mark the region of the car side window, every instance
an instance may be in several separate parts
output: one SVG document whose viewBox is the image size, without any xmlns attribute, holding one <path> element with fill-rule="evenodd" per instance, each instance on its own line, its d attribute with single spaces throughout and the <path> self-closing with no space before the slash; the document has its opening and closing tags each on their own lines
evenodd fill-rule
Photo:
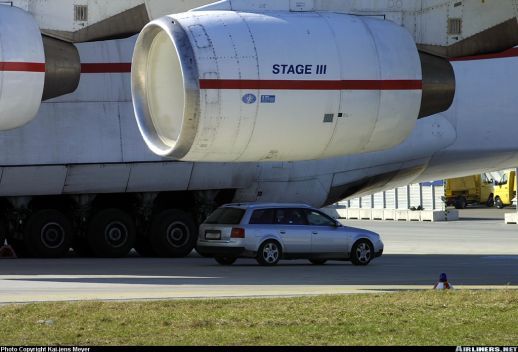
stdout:
<svg viewBox="0 0 518 352">
<path fill-rule="evenodd" d="M 275 220 L 275 224 L 292 225 L 307 225 L 306 217 L 302 209 L 282 208 L 276 209 Z"/>
<path fill-rule="evenodd" d="M 250 219 L 249 224 L 274 224 L 274 213 L 275 213 L 274 209 L 257 209 L 259 210 L 254 210 L 252 214 Z"/>
<path fill-rule="evenodd" d="M 308 220 L 309 225 L 316 226 L 336 226 L 336 222 L 330 218 L 316 211 L 307 209 L 309 210 L 306 210 L 307 222 Z"/>
</svg>

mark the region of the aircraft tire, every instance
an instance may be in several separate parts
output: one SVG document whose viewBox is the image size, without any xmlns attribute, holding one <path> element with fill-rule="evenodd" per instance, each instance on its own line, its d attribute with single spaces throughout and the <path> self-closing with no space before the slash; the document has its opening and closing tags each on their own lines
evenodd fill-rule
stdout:
<svg viewBox="0 0 518 352">
<path fill-rule="evenodd" d="M 113 208 L 109 208 L 101 210 L 93 216 L 90 222 L 87 235 L 89 245 L 95 256 L 99 257 L 114 258 L 118 258 L 127 256 L 130 250 L 134 247 L 136 239 L 136 232 L 134 223 L 131 217 L 125 212 L 119 209 Z"/>
<path fill-rule="evenodd" d="M 195 246 L 198 235 L 194 221 L 190 215 L 183 211 L 175 209 L 169 209 L 155 215 L 152 220 L 149 238 L 152 249 L 161 257 L 185 257 L 192 251 Z"/>
<path fill-rule="evenodd" d="M 45 258 L 57 258 L 64 257 L 68 252 L 71 246 L 72 238 L 72 227 L 70 222 L 66 216 L 60 211 L 53 209 L 37 210 L 29 217 L 24 229 L 24 241 L 26 249 L 30 256 Z"/>
</svg>

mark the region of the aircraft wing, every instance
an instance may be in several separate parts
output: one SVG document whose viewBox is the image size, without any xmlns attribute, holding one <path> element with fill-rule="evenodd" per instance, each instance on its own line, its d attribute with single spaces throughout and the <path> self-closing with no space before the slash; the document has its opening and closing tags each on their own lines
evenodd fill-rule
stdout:
<svg viewBox="0 0 518 352">
<path fill-rule="evenodd" d="M 151 20 L 172 13 L 183 12 L 193 8 L 211 3 L 214 0 L 128 0 L 106 1 L 89 1 L 49 0 L 45 1 L 23 0 L 14 0 L 12 4 L 32 14 L 44 35 L 56 38 L 64 41 L 76 43 L 126 37 L 136 34 Z"/>
<path fill-rule="evenodd" d="M 420 50 L 433 54 L 445 57 L 458 57 L 490 53 L 504 50 L 518 45 L 518 2 L 510 0 L 391 0 L 387 1 L 337 0 L 314 0 L 314 6 L 323 10 L 337 10 L 341 7 L 343 11 L 364 15 L 381 13 L 389 19 L 405 27 L 412 35 Z"/>
<path fill-rule="evenodd" d="M 310 11 L 326 11 L 352 14 L 360 16 L 369 16 L 378 17 L 392 21 L 404 27 L 410 32 L 421 51 L 444 57 L 458 57 L 490 53 L 504 50 L 518 45 L 518 2 L 511 0 L 388 0 L 384 1 L 368 0 L 302 0 L 298 1 L 280 0 L 262 0 L 258 1 L 242 0 L 225 0 L 204 8 L 222 9 L 240 11 L 284 10 L 305 12 Z"/>
<path fill-rule="evenodd" d="M 376 16 L 385 18 L 403 26 L 411 33 L 421 51 L 445 57 L 456 57 L 496 52 L 518 45 L 518 3 L 512 0 L 398 0 L 376 1 L 354 0 L 300 0 L 296 1 L 282 0 L 229 0 L 217 2 L 214 8 L 242 11 L 287 10 L 292 11 L 327 11 L 354 14 L 362 16 Z M 70 42 L 82 42 L 121 37 L 136 34 L 151 20 L 173 13 L 178 13 L 213 3 L 213 0 L 138 0 L 83 2 L 79 3 L 66 0 L 49 0 L 45 1 L 23 0 L 14 0 L 13 4 L 31 13 L 39 24 L 43 34 Z"/>
</svg>

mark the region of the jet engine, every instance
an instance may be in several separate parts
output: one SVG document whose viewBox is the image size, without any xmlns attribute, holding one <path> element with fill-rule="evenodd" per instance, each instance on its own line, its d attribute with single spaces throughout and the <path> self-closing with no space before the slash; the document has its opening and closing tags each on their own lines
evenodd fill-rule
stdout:
<svg viewBox="0 0 518 352">
<path fill-rule="evenodd" d="M 72 44 L 42 36 L 36 22 L 30 14 L 18 8 L 0 4 L 0 130 L 6 130 L 19 127 L 31 121 L 36 115 L 42 100 L 51 98 L 72 92 L 77 88 L 80 76 L 80 59 L 76 48 Z"/>
<path fill-rule="evenodd" d="M 398 145 L 410 134 L 418 118 L 445 110 L 452 104 L 455 82 L 451 65 L 444 59 L 419 53 L 411 36 L 404 28 L 383 19 L 332 13 L 314 12 L 301 13 L 285 12 L 248 13 L 228 11 L 196 11 L 167 16 L 149 23 L 140 34 L 134 51 L 132 71 L 132 91 L 135 113 L 140 130 L 149 148 L 158 155 L 189 161 L 280 161 L 316 159 L 382 150 Z"/>
</svg>

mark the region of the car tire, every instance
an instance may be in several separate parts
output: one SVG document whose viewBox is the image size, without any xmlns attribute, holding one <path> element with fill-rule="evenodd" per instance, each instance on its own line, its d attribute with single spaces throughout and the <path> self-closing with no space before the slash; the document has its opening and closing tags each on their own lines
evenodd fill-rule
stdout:
<svg viewBox="0 0 518 352">
<path fill-rule="evenodd" d="M 312 263 L 310 264 L 317 265 L 323 265 L 328 261 L 324 259 L 310 259 L 308 260 Z"/>
<path fill-rule="evenodd" d="M 256 259 L 259 264 L 265 266 L 272 266 L 277 264 L 280 259 L 282 255 L 282 250 L 280 245 L 277 241 L 271 240 L 267 240 L 261 244 L 257 253 Z"/>
<path fill-rule="evenodd" d="M 234 264 L 237 259 L 236 257 L 224 256 L 218 256 L 213 258 L 221 265 L 229 266 L 233 264 Z"/>
<path fill-rule="evenodd" d="M 354 265 L 359 265 L 363 266 L 368 265 L 375 255 L 373 245 L 369 241 L 365 240 L 359 240 L 353 245 L 351 253 L 351 260 Z"/>
<path fill-rule="evenodd" d="M 495 207 L 499 209 L 503 209 L 505 207 L 500 197 L 498 196 L 497 196 L 494 201 Z"/>
</svg>

